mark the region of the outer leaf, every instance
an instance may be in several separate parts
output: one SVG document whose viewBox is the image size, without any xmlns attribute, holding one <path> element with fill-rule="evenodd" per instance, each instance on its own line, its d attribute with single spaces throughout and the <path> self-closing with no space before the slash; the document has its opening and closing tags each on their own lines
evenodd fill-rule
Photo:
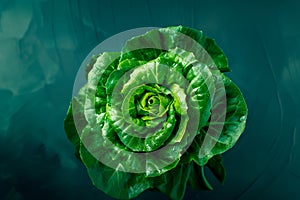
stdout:
<svg viewBox="0 0 300 200">
<path fill-rule="evenodd" d="M 248 113 L 246 104 L 241 92 L 238 88 L 229 78 L 222 74 L 222 79 L 224 83 L 226 94 L 222 92 L 217 94 L 215 99 L 222 98 L 217 95 L 226 95 L 226 99 L 227 105 L 226 113 L 218 113 L 218 116 L 226 115 L 225 122 L 216 120 L 217 121 L 209 121 L 207 125 L 201 129 L 202 134 L 196 137 L 189 152 L 186 156 L 189 157 L 188 160 L 194 160 L 197 164 L 202 165 L 206 164 L 209 159 L 215 155 L 223 153 L 233 147 L 244 130 L 246 122 L 246 118 Z M 220 135 L 216 132 L 212 131 L 209 135 L 206 133 L 208 126 L 212 126 L 212 130 L 214 130 L 214 126 L 223 126 L 223 129 Z M 203 144 L 202 143 L 205 136 L 207 136 L 206 146 L 201 153 L 200 150 Z M 211 150 L 211 145 L 215 143 L 214 147 Z M 206 147 L 210 149 L 208 152 L 206 149 Z M 219 130 L 217 127 L 215 131 Z M 215 136 L 219 135 L 219 137 Z"/>
<path fill-rule="evenodd" d="M 170 27 L 152 30 L 140 36 L 135 37 L 127 41 L 125 45 L 122 50 L 123 54 L 121 60 L 121 61 L 130 58 L 135 58 L 139 60 L 143 60 L 148 61 L 152 60 L 156 58 L 163 52 L 178 47 L 194 53 L 197 59 L 203 63 L 207 64 L 212 65 L 212 60 L 220 71 L 223 72 L 231 71 L 228 67 L 228 61 L 223 51 L 218 47 L 213 39 L 206 38 L 202 32 L 191 28 L 180 26 L 175 27 Z M 206 57 L 208 52 L 212 59 L 211 61 L 210 58 Z M 201 50 L 205 48 L 206 52 Z M 198 46 L 196 45 L 198 42 Z"/>
<path fill-rule="evenodd" d="M 245 128 L 248 112 L 247 108 L 246 103 L 241 92 L 237 86 L 227 77 L 223 75 L 222 77 L 224 84 L 226 92 L 227 109 L 226 110 L 226 118 L 222 132 L 219 138 L 214 138 L 210 136 L 213 139 L 217 139 L 217 143 L 212 150 L 212 154 L 215 155 L 222 153 L 233 147 L 244 130 Z M 210 122 L 210 126 L 215 124 L 217 125 L 221 122 L 217 121 L 213 121 L 215 122 Z"/>
<path fill-rule="evenodd" d="M 200 166 L 193 162 L 191 164 L 190 162 L 191 168 L 191 172 L 189 178 L 189 183 L 193 189 L 204 190 L 211 190 L 213 189 L 209 182 L 208 181 L 205 176 L 204 170 L 204 166 Z"/>
<path fill-rule="evenodd" d="M 105 52 L 100 55 L 88 75 L 88 81 L 85 87 L 86 89 L 84 93 L 85 97 L 82 101 L 84 105 L 84 109 L 85 117 L 89 124 L 93 124 L 97 123 L 97 117 L 102 113 L 106 113 L 107 94 L 106 87 L 106 83 L 108 79 L 110 74 L 117 68 L 120 53 L 116 52 Z"/>
<path fill-rule="evenodd" d="M 219 153 L 219 155 L 216 155 L 209 160 L 207 164 L 207 165 L 212 172 L 221 183 L 223 184 L 226 176 L 226 172 L 222 162 L 222 157 Z"/>
<path fill-rule="evenodd" d="M 100 55 L 97 58 L 93 66 L 90 67 L 90 71 L 88 75 L 88 81 L 87 85 L 89 88 L 88 94 L 93 97 L 94 97 L 92 106 L 95 107 L 95 111 L 97 115 L 106 111 L 107 95 L 107 91 L 106 84 L 109 76 L 117 67 L 119 59 L 120 53 L 116 52 L 105 52 Z"/>
<path fill-rule="evenodd" d="M 79 135 L 84 127 L 87 125 L 87 122 L 84 115 L 84 104 L 83 106 L 85 99 L 85 88 L 83 87 L 79 92 L 78 97 L 74 97 L 72 100 L 68 109 L 67 115 L 64 121 L 64 127 L 66 134 L 68 138 L 72 143 L 75 147 L 75 153 L 76 157 L 80 160 L 79 152 L 80 144 L 80 140 Z M 76 124 L 74 120 L 74 119 L 76 119 Z"/>
<path fill-rule="evenodd" d="M 86 70 L 86 79 L 89 72 L 90 72 L 97 60 L 97 58 L 101 55 L 92 55 L 91 60 L 90 58 L 90 63 L 86 65 L 85 72 Z"/>
<path fill-rule="evenodd" d="M 169 29 L 175 30 L 189 36 L 195 40 L 201 45 L 203 46 L 210 56 L 211 56 L 219 70 L 222 72 L 227 72 L 231 70 L 228 67 L 228 60 L 221 48 L 217 46 L 217 45 L 214 39 L 208 38 L 205 37 L 202 31 L 197 30 L 195 29 L 182 26 L 177 26 L 175 27 L 169 27 Z M 198 57 L 197 54 L 196 57 Z"/>
<path fill-rule="evenodd" d="M 73 117 L 72 106 L 72 101 L 68 109 L 67 115 L 64 121 L 64 126 L 66 134 L 68 138 L 75 147 L 75 153 L 74 153 L 76 157 L 80 159 L 79 151 L 80 143 L 80 139 L 78 134 L 76 128 Z"/>
<path fill-rule="evenodd" d="M 173 170 L 165 173 L 156 179 L 155 180 L 156 187 L 162 192 L 166 194 L 172 199 L 176 200 L 183 199 L 186 188 L 186 185 L 191 172 L 191 166 L 187 164 L 180 164 Z"/>
<path fill-rule="evenodd" d="M 137 196 L 145 190 L 151 187 L 151 181 L 143 176 L 145 175 L 133 174 L 124 172 L 117 169 L 113 169 L 106 166 L 97 160 L 95 158 L 83 145 L 81 145 L 80 152 L 81 158 L 87 167 L 88 173 L 93 183 L 96 187 L 112 197 L 119 199 L 129 199 L 133 198 Z"/>
</svg>

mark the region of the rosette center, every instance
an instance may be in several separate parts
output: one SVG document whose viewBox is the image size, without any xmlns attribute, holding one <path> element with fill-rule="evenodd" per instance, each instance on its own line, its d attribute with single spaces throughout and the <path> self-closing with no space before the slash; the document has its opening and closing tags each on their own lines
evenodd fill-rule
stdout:
<svg viewBox="0 0 300 200">
<path fill-rule="evenodd" d="M 148 84 L 140 87 L 133 92 L 134 93 L 130 98 L 129 108 L 130 112 L 130 116 L 137 125 L 146 126 L 157 125 L 154 120 L 164 121 L 166 117 L 170 105 L 173 101 L 172 99 L 171 92 L 166 88 L 157 84 Z"/>
</svg>

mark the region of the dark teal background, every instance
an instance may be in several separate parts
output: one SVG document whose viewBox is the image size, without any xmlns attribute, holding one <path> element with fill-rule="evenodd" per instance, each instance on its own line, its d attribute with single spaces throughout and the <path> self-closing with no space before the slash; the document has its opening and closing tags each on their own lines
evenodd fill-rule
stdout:
<svg viewBox="0 0 300 200">
<path fill-rule="evenodd" d="M 224 154 L 224 162 L 227 172 L 227 177 L 223 187 L 213 177 L 209 176 L 215 189 L 211 192 L 187 190 L 186 199 L 295 199 L 300 199 L 300 119 L 299 115 L 300 79 L 300 21 L 299 3 L 295 1 L 252 1 L 245 3 L 238 1 L 163 1 L 155 0 L 141 1 L 133 0 L 129 1 L 39 0 L 0 0 L 0 199 L 8 200 L 39 199 L 82 199 L 93 200 L 110 198 L 93 187 L 82 164 L 73 155 L 73 147 L 66 137 L 63 128 L 63 121 L 71 98 L 74 79 L 83 59 L 94 47 L 107 38 L 122 31 L 140 27 L 163 27 L 173 25 L 184 25 L 203 30 L 206 35 L 215 39 L 228 57 L 232 72 L 228 74 L 242 90 L 248 105 L 249 113 L 246 130 L 235 147 Z M 167 199 L 163 194 L 146 191 L 137 199 Z"/>
</svg>

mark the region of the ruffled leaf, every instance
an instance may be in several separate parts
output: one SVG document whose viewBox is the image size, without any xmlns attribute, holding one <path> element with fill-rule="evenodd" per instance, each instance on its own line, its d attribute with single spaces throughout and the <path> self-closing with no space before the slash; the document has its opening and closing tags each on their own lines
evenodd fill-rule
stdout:
<svg viewBox="0 0 300 200">
<path fill-rule="evenodd" d="M 224 167 L 222 161 L 223 160 L 221 155 L 219 154 L 220 155 L 216 155 L 209 160 L 207 164 L 208 167 L 220 182 L 223 184 L 226 176 L 226 172 Z"/>
<path fill-rule="evenodd" d="M 167 172 L 159 177 L 155 180 L 156 188 L 157 188 L 163 193 L 167 194 L 170 198 L 175 200 L 179 199 L 183 199 L 185 192 L 187 183 L 190 176 L 191 170 L 191 166 L 187 164 L 181 164 L 174 169 L 174 170 Z"/>
<path fill-rule="evenodd" d="M 238 88 L 229 78 L 222 74 L 222 81 L 223 81 L 226 93 L 222 92 L 218 93 L 215 99 L 222 99 L 221 95 L 226 95 L 226 109 L 224 113 L 218 113 L 217 117 L 214 121 L 210 120 L 201 130 L 201 134 L 196 137 L 188 152 L 188 156 L 187 160 L 194 160 L 197 164 L 202 166 L 206 164 L 210 158 L 211 158 L 215 155 L 221 154 L 233 147 L 237 141 L 244 130 L 246 124 L 246 120 L 248 112 L 246 104 L 241 92 Z M 221 107 L 223 106 L 221 103 L 216 105 L 216 110 L 224 110 L 217 107 Z M 211 133 L 207 134 L 207 131 L 210 126 Z M 225 121 L 221 120 L 225 114 Z M 223 132 L 219 133 L 220 127 L 221 127 Z M 206 138 L 205 144 L 203 143 L 205 136 Z"/>
<path fill-rule="evenodd" d="M 193 162 L 191 164 L 190 162 L 191 168 L 191 172 L 189 178 L 189 183 L 193 189 L 202 190 L 211 190 L 213 189 L 211 185 L 208 181 L 205 176 L 204 167 L 205 166 L 200 166 Z"/>
<path fill-rule="evenodd" d="M 120 199 L 131 199 L 137 196 L 145 190 L 152 186 L 151 180 L 148 179 L 143 175 L 128 173 L 122 171 L 118 169 L 114 169 L 107 166 L 98 161 L 83 145 L 81 145 L 80 152 L 81 158 L 87 168 L 88 173 L 91 179 L 93 184 L 99 189 L 109 195 L 115 198 Z"/>
</svg>

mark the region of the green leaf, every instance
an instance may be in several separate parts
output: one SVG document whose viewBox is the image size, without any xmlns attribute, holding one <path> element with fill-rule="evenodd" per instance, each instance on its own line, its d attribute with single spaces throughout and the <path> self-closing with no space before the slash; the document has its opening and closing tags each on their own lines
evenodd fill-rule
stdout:
<svg viewBox="0 0 300 200">
<path fill-rule="evenodd" d="M 148 32 L 143 35 L 135 37 L 127 41 L 125 45 L 122 50 L 123 54 L 121 60 L 131 58 L 135 58 L 139 60 L 143 60 L 148 61 L 152 60 L 158 57 L 161 53 L 177 47 L 193 52 L 198 60 L 207 64 L 212 64 L 206 56 L 208 53 L 212 59 L 214 63 L 221 72 L 227 72 L 231 70 L 228 67 L 228 62 L 227 58 L 221 48 L 217 46 L 215 40 L 205 37 L 202 31 L 182 26 L 177 26 L 175 27 L 170 27 L 159 29 L 155 29 Z M 203 52 L 201 48 L 206 49 Z M 186 34 L 186 37 L 182 36 Z M 200 46 L 196 46 L 197 43 Z"/>
<path fill-rule="evenodd" d="M 193 162 L 190 163 L 191 167 L 191 172 L 189 178 L 189 183 L 193 189 L 202 190 L 213 190 L 212 186 L 211 185 L 208 181 L 205 176 L 204 167 L 205 166 L 200 166 Z"/>
<path fill-rule="evenodd" d="M 223 122 L 224 126 L 222 132 L 219 138 L 215 138 L 210 135 L 211 139 L 217 140 L 217 143 L 212 150 L 213 155 L 219 154 L 224 152 L 233 147 L 243 132 L 245 128 L 248 112 L 247 108 L 246 103 L 241 92 L 237 86 L 227 77 L 223 75 L 222 78 L 225 87 L 226 93 L 226 99 L 227 103 L 226 112 L 226 117 L 225 122 L 216 121 L 210 122 L 210 125 L 218 125 Z"/>
<path fill-rule="evenodd" d="M 245 129 L 246 121 L 247 116 L 248 112 L 246 104 L 242 94 L 238 88 L 229 78 L 222 74 L 222 80 L 224 84 L 225 90 L 226 93 L 222 92 L 217 93 L 214 100 L 218 102 L 218 99 L 222 99 L 222 95 L 226 95 L 226 113 L 218 113 L 217 116 L 214 121 L 210 120 L 201 130 L 201 136 L 196 137 L 192 145 L 191 156 L 190 160 L 193 160 L 200 165 L 203 165 L 207 163 L 207 161 L 215 155 L 223 153 L 233 147 Z M 223 110 L 217 107 L 223 107 L 222 103 L 216 105 L 216 110 Z M 207 131 L 210 126 L 212 131 L 207 135 Z M 202 144 L 205 136 L 207 140 L 205 144 Z M 225 121 L 223 121 L 221 117 L 225 115 Z M 223 132 L 219 133 L 220 127 L 222 127 L 222 131 Z"/>
<path fill-rule="evenodd" d="M 84 115 L 84 107 L 83 103 L 84 99 L 84 92 L 85 88 L 82 88 L 79 92 L 78 97 L 74 97 L 71 102 L 68 109 L 67 115 L 64 121 L 64 128 L 67 136 L 71 143 L 74 145 L 75 149 L 75 154 L 78 159 L 81 160 L 79 155 L 80 139 L 79 135 L 84 127 L 87 125 L 87 122 Z"/>
<path fill-rule="evenodd" d="M 169 27 L 169 29 L 174 30 L 187 35 L 196 41 L 202 46 L 203 46 L 208 53 L 212 58 L 214 62 L 218 69 L 222 72 L 227 72 L 231 70 L 228 67 L 228 62 L 227 58 L 221 48 L 217 46 L 217 45 L 214 39 L 208 38 L 205 37 L 202 31 L 199 31 L 195 29 L 182 26 L 179 26 L 175 27 Z M 201 57 L 203 55 L 195 55 L 198 59 L 202 60 Z"/>
<path fill-rule="evenodd" d="M 179 164 L 175 169 L 170 171 L 163 174 L 155 180 L 155 184 L 158 189 L 162 192 L 166 194 L 171 198 L 169 199 L 178 200 L 183 199 L 185 192 L 187 183 L 190 176 L 191 170 L 191 166 L 187 164 Z"/>
<path fill-rule="evenodd" d="M 90 58 L 90 63 L 86 65 L 85 72 L 86 70 L 86 78 L 89 78 L 87 76 L 88 74 L 91 70 L 96 62 L 98 57 L 100 56 L 98 55 L 92 55 L 91 60 Z"/>
<path fill-rule="evenodd" d="M 176 69 L 180 73 L 184 76 L 189 83 L 190 83 L 187 90 L 188 95 L 188 104 L 189 102 L 191 112 L 200 112 L 200 121 L 199 126 L 202 127 L 207 121 L 210 115 L 211 102 L 214 97 L 215 89 L 214 81 L 212 71 L 209 67 L 203 64 L 196 60 L 195 56 L 191 53 L 179 48 L 170 49 L 170 51 L 161 55 L 158 59 L 161 64 L 164 64 Z M 170 76 L 170 80 L 179 80 L 179 78 Z M 179 81 L 184 81 L 183 79 Z"/>
<path fill-rule="evenodd" d="M 131 199 L 137 196 L 145 190 L 153 186 L 150 179 L 145 178 L 145 176 L 141 174 L 141 175 L 137 174 L 127 173 L 117 169 L 113 169 L 105 165 L 100 162 L 92 155 L 90 153 L 82 144 L 80 150 L 81 159 L 85 164 L 87 168 L 88 173 L 93 183 L 96 187 L 110 196 L 119 199 Z"/>
<path fill-rule="evenodd" d="M 145 60 L 139 60 L 135 58 L 131 58 L 125 59 L 124 60 L 124 55 L 122 55 L 123 57 L 121 57 L 118 65 L 118 70 L 127 71 L 131 69 L 135 68 L 144 64 L 148 62 Z"/>
<path fill-rule="evenodd" d="M 226 176 L 226 172 L 222 162 L 222 157 L 219 153 L 218 155 L 216 155 L 210 159 L 209 160 L 207 164 L 208 167 L 220 182 L 223 184 Z"/>
<path fill-rule="evenodd" d="M 73 118 L 72 105 L 72 101 L 68 109 L 67 115 L 64 121 L 64 128 L 67 136 L 70 141 L 75 147 L 75 153 L 74 153 L 76 157 L 80 159 L 79 152 L 80 143 L 80 139 L 76 129 L 75 123 Z"/>
</svg>

